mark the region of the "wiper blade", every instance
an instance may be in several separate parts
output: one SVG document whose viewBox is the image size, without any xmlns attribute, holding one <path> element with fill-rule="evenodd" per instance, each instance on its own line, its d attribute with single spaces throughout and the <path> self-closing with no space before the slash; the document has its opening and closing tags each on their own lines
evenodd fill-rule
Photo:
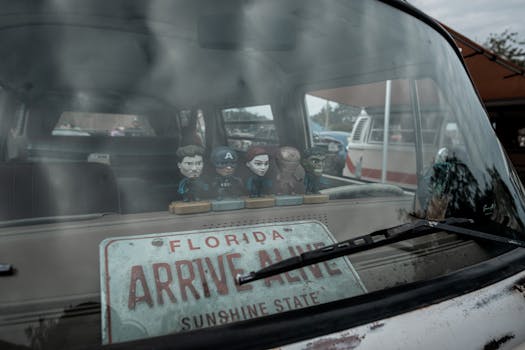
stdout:
<svg viewBox="0 0 525 350">
<path fill-rule="evenodd" d="M 245 275 L 238 275 L 236 280 L 239 285 L 245 284 L 254 281 L 325 261 L 406 240 L 431 234 L 437 232 L 442 231 L 456 234 L 470 238 L 479 239 L 502 243 L 524 248 L 525 246 L 524 241 L 507 238 L 455 225 L 470 224 L 474 223 L 473 219 L 457 218 L 448 218 L 442 221 L 433 221 L 420 219 L 410 223 L 404 224 L 390 228 L 379 230 L 371 233 L 314 250 L 306 252 L 294 257 L 289 258 L 268 266 L 257 271 L 253 271 Z"/>
</svg>

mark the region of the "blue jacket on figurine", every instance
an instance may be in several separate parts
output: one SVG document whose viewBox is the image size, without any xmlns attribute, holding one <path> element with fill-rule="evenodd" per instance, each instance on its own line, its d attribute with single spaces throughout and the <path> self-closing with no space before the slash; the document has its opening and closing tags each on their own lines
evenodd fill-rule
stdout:
<svg viewBox="0 0 525 350">
<path fill-rule="evenodd" d="M 199 198 L 203 191 L 208 191 L 208 185 L 199 179 L 184 178 L 184 179 L 180 181 L 177 192 L 180 194 L 185 202 L 190 201 L 197 201 L 201 198 Z"/>
</svg>

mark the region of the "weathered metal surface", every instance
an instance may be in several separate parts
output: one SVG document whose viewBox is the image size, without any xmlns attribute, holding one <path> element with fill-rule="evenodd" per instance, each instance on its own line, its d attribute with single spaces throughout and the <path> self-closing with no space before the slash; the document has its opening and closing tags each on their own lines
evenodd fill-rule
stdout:
<svg viewBox="0 0 525 350">
<path fill-rule="evenodd" d="M 281 348 L 290 350 L 309 349 L 401 349 L 405 350 L 434 349 L 513 349 L 525 343 L 525 300 L 522 286 L 525 276 L 525 271 L 492 285 L 450 300 L 385 319 L 338 332 L 288 345 Z"/>
<path fill-rule="evenodd" d="M 303 221 L 283 224 L 248 226 L 244 227 L 124 237 L 104 240 L 100 247 L 102 322 L 102 336 L 104 344 L 202 328 L 239 321 L 311 306 L 364 293 L 364 288 L 349 261 L 343 258 L 314 265 L 241 286 L 235 284 L 236 275 L 256 270 L 278 261 L 311 249 L 335 243 L 335 239 L 322 223 L 315 221 Z"/>
</svg>

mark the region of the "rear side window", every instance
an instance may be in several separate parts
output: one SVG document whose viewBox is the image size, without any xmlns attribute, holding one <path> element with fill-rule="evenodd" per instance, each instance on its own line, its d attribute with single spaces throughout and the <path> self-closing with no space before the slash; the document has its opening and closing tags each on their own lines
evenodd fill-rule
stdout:
<svg viewBox="0 0 525 350">
<path fill-rule="evenodd" d="M 155 133 L 147 118 L 139 115 L 123 114 L 98 113 L 67 111 L 62 113 L 52 132 L 53 136 L 120 136 L 155 136 Z"/>
<path fill-rule="evenodd" d="M 415 142 L 414 135 L 413 115 L 406 113 L 402 113 L 392 114 L 390 120 L 390 125 L 388 133 L 389 137 L 389 143 L 394 144 L 412 144 Z M 422 139 L 424 144 L 433 145 L 436 140 L 437 131 L 439 126 L 439 116 L 436 112 L 422 111 L 423 118 L 422 119 Z M 383 143 L 384 131 L 384 119 L 380 118 L 373 118 L 369 141 L 371 143 Z"/>
<path fill-rule="evenodd" d="M 305 97 L 305 106 L 308 112 L 308 120 L 313 144 L 324 149 L 326 153 L 324 172 L 331 175 L 362 179 L 373 181 L 390 182 L 407 186 L 414 186 L 416 182 L 416 143 L 420 142 L 423 149 L 421 162 L 422 166 L 430 166 L 437 151 L 438 136 L 442 128 L 443 118 L 447 113 L 434 80 L 425 78 L 420 80 L 400 79 L 380 81 L 361 84 L 347 85 L 306 92 Z M 454 127 L 450 126 L 449 134 L 454 135 Z"/>
<path fill-rule="evenodd" d="M 228 145 L 234 149 L 241 151 L 246 151 L 251 145 L 275 145 L 279 143 L 274 121 L 272 110 L 270 105 L 253 106 L 236 108 L 231 108 L 222 110 L 222 117 L 227 137 Z"/>
</svg>

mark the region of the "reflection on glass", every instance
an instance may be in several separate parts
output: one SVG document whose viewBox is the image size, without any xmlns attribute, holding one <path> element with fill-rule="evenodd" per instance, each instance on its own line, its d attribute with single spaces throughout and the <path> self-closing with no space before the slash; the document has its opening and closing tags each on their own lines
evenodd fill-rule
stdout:
<svg viewBox="0 0 525 350">
<path fill-rule="evenodd" d="M 155 133 L 146 117 L 138 115 L 120 114 L 98 113 L 68 111 L 63 113 L 52 131 L 52 136 L 155 136 Z"/>
<path fill-rule="evenodd" d="M 244 121 L 256 121 L 273 120 L 273 114 L 270 105 L 258 105 L 260 106 L 255 106 L 236 108 L 231 108 L 223 110 L 222 112 L 225 122 Z"/>
<path fill-rule="evenodd" d="M 224 125 L 228 138 L 228 145 L 236 150 L 245 151 L 252 145 L 273 145 L 278 143 L 278 138 L 274 122 L 273 121 L 274 117 L 270 105 L 261 105 L 256 106 L 226 109 L 222 111 Z"/>
</svg>

